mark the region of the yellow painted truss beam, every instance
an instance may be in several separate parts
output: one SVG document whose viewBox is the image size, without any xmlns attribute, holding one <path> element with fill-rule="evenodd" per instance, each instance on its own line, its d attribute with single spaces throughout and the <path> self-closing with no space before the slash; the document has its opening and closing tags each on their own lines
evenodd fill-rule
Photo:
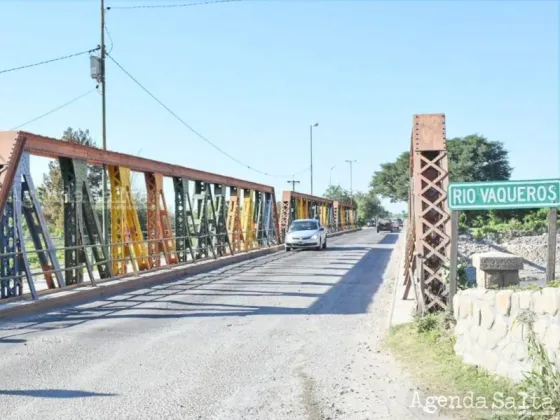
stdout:
<svg viewBox="0 0 560 420">
<path fill-rule="evenodd" d="M 148 253 L 144 241 L 140 224 L 131 189 L 131 174 L 128 168 L 113 166 L 108 166 L 109 175 L 111 187 L 111 195 L 112 199 L 111 208 L 111 253 L 113 261 L 113 275 L 119 275 L 127 273 L 127 259 L 131 260 L 134 271 L 143 270 L 149 268 L 148 258 L 147 257 Z"/>
</svg>

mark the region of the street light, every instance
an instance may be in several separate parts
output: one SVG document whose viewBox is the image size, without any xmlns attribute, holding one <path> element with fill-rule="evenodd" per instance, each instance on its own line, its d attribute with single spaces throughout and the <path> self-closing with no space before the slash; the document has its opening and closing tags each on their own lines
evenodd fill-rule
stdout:
<svg viewBox="0 0 560 420">
<path fill-rule="evenodd" d="M 318 126 L 319 124 L 318 122 L 313 124 L 310 127 L 310 162 L 311 182 L 310 180 L 311 186 L 311 195 L 313 195 L 313 128 Z"/>
<path fill-rule="evenodd" d="M 332 170 L 337 166 L 335 165 L 330 168 L 329 177 L 329 186 L 332 186 Z"/>
<path fill-rule="evenodd" d="M 358 161 L 354 160 L 346 160 L 347 164 L 348 162 L 350 166 L 350 197 L 353 202 L 352 182 L 352 164 Z"/>
</svg>

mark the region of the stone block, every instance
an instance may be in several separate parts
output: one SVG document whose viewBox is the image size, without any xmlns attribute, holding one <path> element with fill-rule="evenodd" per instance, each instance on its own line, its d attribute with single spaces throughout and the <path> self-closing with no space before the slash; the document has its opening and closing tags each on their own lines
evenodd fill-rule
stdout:
<svg viewBox="0 0 560 420">
<path fill-rule="evenodd" d="M 467 318 L 472 312 L 472 302 L 469 297 L 465 296 L 463 296 L 460 302 L 459 315 L 460 313 L 461 319 Z"/>
<path fill-rule="evenodd" d="M 544 317 L 539 317 L 541 318 L 537 319 L 534 325 L 534 331 L 538 339 L 542 342 L 544 342 L 550 321 L 549 319 Z"/>
<path fill-rule="evenodd" d="M 519 293 L 514 292 L 511 296 L 511 303 L 510 316 L 514 318 L 519 314 L 520 310 L 520 297 Z"/>
<path fill-rule="evenodd" d="M 467 323 L 463 321 L 458 321 L 455 326 L 454 329 L 454 333 L 456 337 L 460 337 L 468 333 L 469 328 L 467 328 Z"/>
<path fill-rule="evenodd" d="M 519 272 L 517 271 L 504 271 L 503 274 L 503 287 L 507 287 L 519 285 L 520 283 Z"/>
<path fill-rule="evenodd" d="M 523 325 L 523 324 L 519 322 L 514 322 L 516 323 L 513 323 L 510 330 L 512 338 L 517 341 L 525 341 L 527 337 L 527 327 Z"/>
<path fill-rule="evenodd" d="M 470 328 L 470 333 L 469 335 L 473 343 L 478 341 L 479 336 L 482 329 L 481 327 L 477 326 Z"/>
<path fill-rule="evenodd" d="M 554 288 L 546 287 L 542 289 L 542 301 L 543 309 L 542 307 L 543 312 L 552 316 L 555 316 L 558 312 L 560 308 L 560 288 Z"/>
<path fill-rule="evenodd" d="M 498 343 L 507 335 L 509 330 L 509 326 L 505 320 L 502 316 L 496 316 L 494 322 L 490 331 L 491 337 L 492 335 L 492 340 Z"/>
<path fill-rule="evenodd" d="M 487 303 L 483 303 L 480 307 L 480 318 L 481 320 L 480 325 L 486 329 L 490 329 L 493 325 L 495 316 L 494 313 L 493 309 Z"/>
<path fill-rule="evenodd" d="M 523 258 L 515 255 L 502 252 L 498 252 L 492 251 L 493 252 L 480 253 L 472 255 L 472 264 L 476 269 L 486 271 L 516 271 L 522 269 L 524 264 Z"/>
<path fill-rule="evenodd" d="M 477 326 L 481 325 L 481 302 L 479 301 L 473 301 L 471 307 L 471 317 L 473 324 Z"/>
<path fill-rule="evenodd" d="M 482 349 L 493 350 L 498 346 L 498 341 L 494 335 L 492 335 L 491 331 L 487 330 L 481 330 L 478 340 L 478 343 Z"/>
<path fill-rule="evenodd" d="M 510 313 L 511 305 L 511 297 L 513 292 L 510 290 L 502 290 L 496 293 L 496 306 L 497 312 L 507 317 Z"/>
<path fill-rule="evenodd" d="M 531 309 L 532 305 L 532 291 L 528 290 L 524 291 L 516 292 L 516 293 L 519 297 L 519 309 L 522 310 L 527 310 Z"/>
<path fill-rule="evenodd" d="M 460 312 L 459 307 L 460 309 L 460 304 L 461 296 L 458 294 L 456 294 L 453 298 L 453 312 L 454 318 L 455 320 L 459 320 L 459 316 Z"/>
<path fill-rule="evenodd" d="M 490 271 L 477 270 L 476 278 L 477 280 L 477 287 L 480 289 L 497 289 L 512 286 L 519 285 L 519 276 L 517 271 L 504 271 L 488 270 Z"/>
<path fill-rule="evenodd" d="M 480 364 L 489 371 L 494 373 L 500 361 L 500 356 L 491 350 L 487 350 L 483 352 L 482 353 L 482 359 Z"/>
<path fill-rule="evenodd" d="M 557 322 L 553 322 L 548 325 L 546 336 L 543 344 L 547 347 L 554 349 L 560 349 L 560 326 Z"/>
<path fill-rule="evenodd" d="M 511 366 L 514 366 L 517 362 L 526 360 L 528 357 L 528 352 L 526 344 L 522 342 L 509 342 L 499 353 L 503 360 L 511 362 Z"/>
<path fill-rule="evenodd" d="M 501 287 L 502 281 L 502 277 L 500 273 L 489 272 L 477 269 L 476 276 L 477 288 L 482 289 L 490 289 L 494 288 Z"/>
<path fill-rule="evenodd" d="M 539 290 L 537 291 L 533 291 L 531 295 L 531 309 L 537 314 L 546 314 L 545 310 L 546 306 L 544 297 L 542 293 L 543 292 Z"/>
</svg>

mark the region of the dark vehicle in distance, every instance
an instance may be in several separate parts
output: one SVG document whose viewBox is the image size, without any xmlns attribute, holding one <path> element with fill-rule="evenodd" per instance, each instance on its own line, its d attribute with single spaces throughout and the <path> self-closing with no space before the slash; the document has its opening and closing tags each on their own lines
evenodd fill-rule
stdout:
<svg viewBox="0 0 560 420">
<path fill-rule="evenodd" d="M 366 224 L 368 228 L 369 227 L 375 227 L 376 225 L 376 221 L 373 219 L 369 220 L 368 220 Z"/>
<path fill-rule="evenodd" d="M 394 226 L 392 221 L 388 219 L 379 219 L 377 223 L 377 231 L 378 233 L 382 231 L 388 231 L 392 233 L 396 230 Z"/>
</svg>

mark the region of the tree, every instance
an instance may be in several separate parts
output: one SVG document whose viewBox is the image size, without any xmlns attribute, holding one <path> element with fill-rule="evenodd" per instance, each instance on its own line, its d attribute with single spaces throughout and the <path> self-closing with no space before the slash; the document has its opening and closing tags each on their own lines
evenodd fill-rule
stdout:
<svg viewBox="0 0 560 420">
<path fill-rule="evenodd" d="M 88 165 L 88 182 L 94 201 L 98 201 L 102 193 L 102 178 L 103 168 L 100 166 Z M 92 147 L 98 147 L 90 135 L 89 130 L 81 130 L 83 129 L 74 130 L 69 127 L 64 132 L 62 136 L 62 141 L 68 141 Z"/>
<path fill-rule="evenodd" d="M 395 162 L 381 164 L 381 170 L 374 173 L 370 186 L 375 194 L 388 198 L 393 203 L 404 201 L 408 201 L 409 178 L 409 152 L 404 152 L 397 158 Z"/>
<path fill-rule="evenodd" d="M 512 168 L 509 163 L 508 154 L 501 142 L 491 141 L 480 135 L 470 135 L 465 137 L 449 139 L 447 145 L 449 172 L 449 180 L 453 182 L 504 180 L 510 179 Z M 376 194 L 389 198 L 393 202 L 408 202 L 408 192 L 410 179 L 409 172 L 409 152 L 403 152 L 395 162 L 382 164 L 380 171 L 375 172 L 370 184 L 371 187 Z"/>
<path fill-rule="evenodd" d="M 361 221 L 365 221 L 373 218 L 382 216 L 386 212 L 376 194 L 371 190 L 366 193 L 359 192 L 355 194 L 355 200 L 357 204 L 358 208 L 358 219 Z"/>
<path fill-rule="evenodd" d="M 37 195 L 41 205 L 47 223 L 54 232 L 61 233 L 63 229 L 63 181 L 58 161 L 50 161 L 48 165 L 48 171 L 43 176 L 43 182 L 37 189 Z"/>
<path fill-rule="evenodd" d="M 134 203 L 137 213 L 140 225 L 142 230 L 147 230 L 147 195 L 144 191 L 137 190 L 132 192 L 133 196 Z M 143 236 L 146 237 L 146 235 Z"/>
<path fill-rule="evenodd" d="M 47 172 L 43 176 L 43 182 L 37 189 L 37 194 L 43 208 L 43 211 L 48 224 L 56 232 L 61 232 L 63 228 L 63 212 L 64 194 L 62 176 L 58 160 L 54 160 L 49 163 Z M 90 135 L 89 130 L 74 130 L 69 127 L 64 131 L 61 141 L 68 141 L 94 147 L 97 147 Z M 88 184 L 92 192 L 93 199 L 98 200 L 101 196 L 102 168 L 98 166 L 88 165 Z"/>
<path fill-rule="evenodd" d="M 350 202 L 351 198 L 349 192 L 345 190 L 339 185 L 330 185 L 327 189 L 323 195 L 324 197 L 334 201 L 345 202 Z"/>
</svg>

